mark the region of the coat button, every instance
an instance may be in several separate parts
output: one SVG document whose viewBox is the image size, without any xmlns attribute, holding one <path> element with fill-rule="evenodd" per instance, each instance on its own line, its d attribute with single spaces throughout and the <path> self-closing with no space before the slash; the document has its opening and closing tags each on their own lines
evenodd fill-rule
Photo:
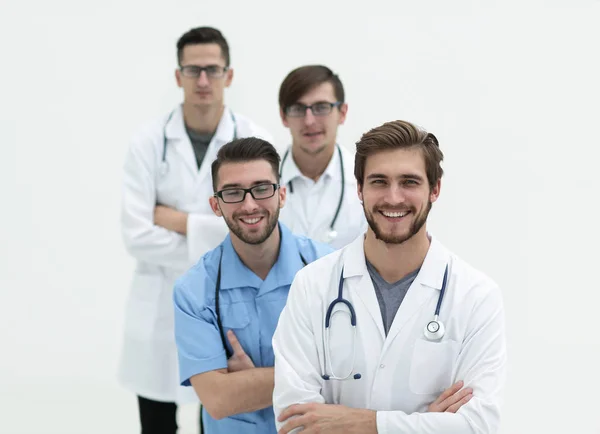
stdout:
<svg viewBox="0 0 600 434">
<path fill-rule="evenodd" d="M 378 366 L 382 369 L 386 367 L 385 366 L 384 364 L 380 364 L 380 366 Z"/>
</svg>

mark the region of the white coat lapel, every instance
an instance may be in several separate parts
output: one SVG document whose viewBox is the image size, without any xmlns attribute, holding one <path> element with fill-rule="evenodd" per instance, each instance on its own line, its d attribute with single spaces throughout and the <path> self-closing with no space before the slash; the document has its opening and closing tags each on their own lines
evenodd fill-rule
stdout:
<svg viewBox="0 0 600 434">
<path fill-rule="evenodd" d="M 348 245 L 344 253 L 344 278 L 346 279 L 345 286 L 349 289 L 349 293 L 352 294 L 352 300 L 359 300 L 365 308 L 365 310 L 359 309 L 355 306 L 355 311 L 364 311 L 368 312 L 371 320 L 379 331 L 382 342 L 385 338 L 382 318 L 380 308 L 370 276 L 366 267 L 364 252 L 364 237 L 360 237 Z M 361 322 L 369 320 L 367 317 L 356 312 L 357 330 L 362 328 Z"/>
<path fill-rule="evenodd" d="M 383 351 L 385 351 L 407 324 L 426 306 L 430 305 L 428 302 L 431 298 L 439 296 L 446 264 L 448 260 L 448 254 L 438 241 L 432 238 L 428 252 L 418 274 L 410 287 L 395 316 L 389 331 Z M 433 308 L 431 314 L 432 319 L 435 312 Z M 424 329 L 426 324 L 422 324 Z"/>
<path fill-rule="evenodd" d="M 184 162 L 184 166 L 196 176 L 198 169 L 194 151 L 188 135 L 185 129 L 182 106 L 181 105 L 176 108 L 174 113 L 165 130 L 168 141 L 167 148 L 167 153 L 172 152 L 176 153 L 180 159 Z"/>
</svg>

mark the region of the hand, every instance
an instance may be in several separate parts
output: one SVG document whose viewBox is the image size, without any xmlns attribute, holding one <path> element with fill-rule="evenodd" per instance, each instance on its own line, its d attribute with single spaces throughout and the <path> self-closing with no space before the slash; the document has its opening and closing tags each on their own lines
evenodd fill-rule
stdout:
<svg viewBox="0 0 600 434">
<path fill-rule="evenodd" d="M 278 434 L 286 434 L 299 427 L 303 427 L 302 434 L 322 433 L 323 432 L 333 434 L 364 434 L 377 433 L 376 420 L 376 412 L 369 410 L 351 408 L 340 405 L 313 403 L 307 404 L 296 404 L 289 407 L 281 413 L 278 419 L 279 422 L 283 422 L 287 419 L 293 417 L 278 432 Z"/>
<path fill-rule="evenodd" d="M 181 234 L 186 236 L 187 230 L 187 213 L 182 212 L 166 206 L 160 205 L 156 205 L 154 212 L 154 224 L 164 228 Z"/>
<path fill-rule="evenodd" d="M 445 412 L 456 413 L 456 411 L 468 402 L 472 397 L 473 390 L 470 388 L 460 390 L 463 385 L 463 381 L 459 381 L 443 392 L 428 408 L 428 412 Z"/>
<path fill-rule="evenodd" d="M 246 354 L 234 333 L 231 329 L 227 333 L 227 337 L 232 347 L 233 351 L 233 355 L 229 358 L 228 363 L 228 372 L 235 372 L 254 368 L 255 366 L 252 361 L 250 357 Z"/>
</svg>

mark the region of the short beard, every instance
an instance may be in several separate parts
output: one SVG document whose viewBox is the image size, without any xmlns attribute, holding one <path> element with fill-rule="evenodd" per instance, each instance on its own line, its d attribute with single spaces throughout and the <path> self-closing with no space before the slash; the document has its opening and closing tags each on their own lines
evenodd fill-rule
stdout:
<svg viewBox="0 0 600 434">
<path fill-rule="evenodd" d="M 277 225 L 280 212 L 279 205 L 274 214 L 269 214 L 264 217 L 268 219 L 267 225 L 262 233 L 249 234 L 245 233 L 240 224 L 235 221 L 237 217 L 230 219 L 223 217 L 226 223 L 231 232 L 237 236 L 242 241 L 247 244 L 254 245 L 258 245 L 264 243 L 271 235 Z"/>
<path fill-rule="evenodd" d="M 376 239 L 380 240 L 388 244 L 402 244 L 411 239 L 416 234 L 419 232 L 426 222 L 430 211 L 432 207 L 432 203 L 430 200 L 424 213 L 416 218 L 410 228 L 408 234 L 404 235 L 389 235 L 384 233 L 375 221 L 373 214 L 367 211 L 363 202 L 363 209 L 369 226 L 375 235 Z"/>
</svg>

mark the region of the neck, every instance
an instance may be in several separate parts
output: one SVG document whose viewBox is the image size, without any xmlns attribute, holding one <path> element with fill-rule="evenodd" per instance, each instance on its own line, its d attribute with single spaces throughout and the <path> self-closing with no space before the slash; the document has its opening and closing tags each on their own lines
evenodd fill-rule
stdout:
<svg viewBox="0 0 600 434">
<path fill-rule="evenodd" d="M 183 107 L 184 120 L 186 125 L 188 128 L 201 133 L 214 133 L 216 130 L 224 111 L 224 105 L 197 106 L 184 102 Z"/>
<path fill-rule="evenodd" d="M 335 147 L 327 148 L 317 154 L 311 154 L 306 152 L 299 147 L 292 145 L 292 156 L 295 163 L 302 174 L 314 181 L 318 180 L 324 172 L 332 158 Z"/>
<path fill-rule="evenodd" d="M 259 277 L 264 281 L 275 263 L 279 254 L 280 238 L 279 226 L 276 226 L 269 238 L 260 244 L 249 244 L 241 240 L 233 234 L 231 234 L 231 239 L 234 249 L 244 264 Z"/>
<path fill-rule="evenodd" d="M 367 232 L 364 244 L 364 250 L 366 259 L 374 266 L 377 271 L 386 281 L 390 283 L 398 281 L 421 266 L 427 254 L 430 245 L 430 241 L 426 232 L 425 226 L 423 226 L 420 231 L 407 241 L 401 244 L 389 244 L 377 239 L 373 231 L 369 228 Z"/>
</svg>

